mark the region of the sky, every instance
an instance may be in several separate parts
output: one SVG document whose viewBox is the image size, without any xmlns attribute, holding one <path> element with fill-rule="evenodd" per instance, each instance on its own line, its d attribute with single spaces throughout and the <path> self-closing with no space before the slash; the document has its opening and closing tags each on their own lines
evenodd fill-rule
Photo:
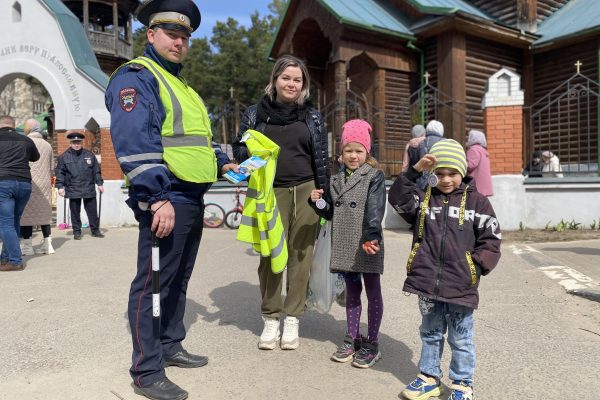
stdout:
<svg viewBox="0 0 600 400">
<path fill-rule="evenodd" d="M 212 35 L 212 30 L 217 21 L 226 21 L 229 16 L 236 19 L 242 26 L 250 26 L 250 15 L 256 11 L 262 16 L 269 14 L 268 5 L 272 0 L 194 0 L 201 12 L 202 18 L 200 26 L 191 36 L 197 38 L 206 37 L 210 38 Z M 134 26 L 134 30 L 142 25 L 135 21 Z"/>
</svg>

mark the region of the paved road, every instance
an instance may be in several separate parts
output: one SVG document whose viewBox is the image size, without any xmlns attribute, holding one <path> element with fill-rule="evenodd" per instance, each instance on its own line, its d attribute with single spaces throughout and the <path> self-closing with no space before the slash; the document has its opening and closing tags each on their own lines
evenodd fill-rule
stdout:
<svg viewBox="0 0 600 400">
<path fill-rule="evenodd" d="M 310 312 L 301 319 L 301 347 L 296 351 L 258 351 L 255 345 L 261 328 L 256 270 L 259 259 L 243 245 L 235 242 L 235 232 L 223 229 L 206 231 L 189 291 L 186 324 L 189 328 L 186 349 L 209 355 L 210 365 L 196 370 L 168 369 L 168 376 L 190 392 L 190 399 L 396 399 L 402 387 L 414 377 L 420 348 L 418 333 L 419 318 L 415 297 L 403 295 L 401 288 L 410 239 L 406 233 L 386 231 L 386 269 L 383 279 L 385 312 L 381 333 L 382 360 L 371 370 L 361 370 L 329 361 L 329 356 L 344 333 L 344 310 L 335 304 L 327 315 Z M 95 400 L 142 399 L 133 393 L 127 371 L 130 363 L 130 338 L 126 316 L 127 295 L 135 258 L 136 229 L 131 228 L 107 230 L 105 240 L 85 236 L 81 242 L 72 241 L 65 231 L 55 231 L 56 255 L 31 257 L 26 271 L 0 274 L 1 329 L 0 348 L 0 399 L 21 400 Z M 506 244 L 500 266 L 482 282 L 481 307 L 476 313 L 476 336 L 478 364 L 476 374 L 476 393 L 479 399 L 562 399 L 597 400 L 600 390 L 600 303 L 567 294 L 558 282 Z M 584 243 L 574 248 L 589 248 L 597 260 L 597 246 Z M 447 372 L 448 357 L 445 353 L 443 370 Z M 570 254 L 570 249 L 551 254 Z"/>
</svg>

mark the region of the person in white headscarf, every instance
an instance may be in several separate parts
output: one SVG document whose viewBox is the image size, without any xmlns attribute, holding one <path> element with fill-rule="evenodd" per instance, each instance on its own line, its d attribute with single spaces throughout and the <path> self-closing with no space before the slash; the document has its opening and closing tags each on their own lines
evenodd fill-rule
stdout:
<svg viewBox="0 0 600 400">
<path fill-rule="evenodd" d="M 413 127 L 411 133 L 412 137 L 406 145 L 404 153 L 403 160 L 402 172 L 406 172 L 409 165 L 413 165 L 419 161 L 418 154 L 418 148 L 420 144 L 425 138 L 426 130 L 423 125 L 418 124 Z"/>
<path fill-rule="evenodd" d="M 54 163 L 52 146 L 43 138 L 40 123 L 34 119 L 28 119 L 24 125 L 24 131 L 27 136 L 32 139 L 40 155 L 39 160 L 30 164 L 32 179 L 32 191 L 31 196 L 23 213 L 20 222 L 20 234 L 23 239 L 22 250 L 23 255 L 46 254 L 54 254 L 55 251 L 52 245 L 51 231 L 52 213 L 52 172 Z M 32 245 L 32 236 L 33 226 L 41 226 L 43 237 L 42 245 L 34 251 Z"/>
<path fill-rule="evenodd" d="M 559 158 L 550 151 L 542 151 L 542 159 L 544 164 L 542 170 L 543 173 L 553 173 L 551 174 L 547 174 L 558 178 L 562 178 L 563 176 Z"/>
<path fill-rule="evenodd" d="M 417 161 L 424 157 L 429 151 L 433 145 L 444 138 L 444 128 L 443 124 L 439 121 L 435 120 L 430 120 L 426 127 L 425 139 L 419 144 L 418 151 Z M 426 189 L 427 185 L 427 181 L 429 174 L 428 172 L 424 172 L 417 180 L 417 186 L 424 190 Z"/>
<path fill-rule="evenodd" d="M 470 130 L 468 137 L 466 157 L 467 157 L 467 174 L 473 177 L 477 191 L 485 196 L 489 196 L 493 195 L 493 188 L 491 174 L 490 160 L 489 153 L 487 149 L 487 143 L 485 135 L 483 132 L 476 130 Z"/>
</svg>

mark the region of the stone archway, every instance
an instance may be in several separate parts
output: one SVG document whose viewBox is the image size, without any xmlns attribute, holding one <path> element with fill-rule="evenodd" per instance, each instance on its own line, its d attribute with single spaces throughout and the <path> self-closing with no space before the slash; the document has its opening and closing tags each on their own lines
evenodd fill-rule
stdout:
<svg viewBox="0 0 600 400">
<path fill-rule="evenodd" d="M 101 127 L 109 127 L 109 116 L 104 105 L 104 91 L 108 78 L 100 69 L 92 50 L 78 19 L 61 3 L 45 0 L 31 0 L 26 8 L 21 8 L 19 2 L 3 2 L 0 6 L 0 26 L 10 27 L 10 34 L 0 36 L 0 89 L 4 88 L 7 83 L 18 77 L 31 76 L 38 80 L 47 90 L 54 101 L 55 109 L 55 127 L 59 130 L 82 129 L 93 119 Z"/>
</svg>

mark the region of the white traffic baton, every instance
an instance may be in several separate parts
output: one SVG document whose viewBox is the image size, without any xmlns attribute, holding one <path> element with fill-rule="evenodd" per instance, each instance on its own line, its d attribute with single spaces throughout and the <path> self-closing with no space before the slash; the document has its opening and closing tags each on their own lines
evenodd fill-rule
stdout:
<svg viewBox="0 0 600 400">
<path fill-rule="evenodd" d="M 153 318 L 160 318 L 160 258 L 159 241 L 155 233 L 152 231 L 152 310 Z"/>
</svg>

